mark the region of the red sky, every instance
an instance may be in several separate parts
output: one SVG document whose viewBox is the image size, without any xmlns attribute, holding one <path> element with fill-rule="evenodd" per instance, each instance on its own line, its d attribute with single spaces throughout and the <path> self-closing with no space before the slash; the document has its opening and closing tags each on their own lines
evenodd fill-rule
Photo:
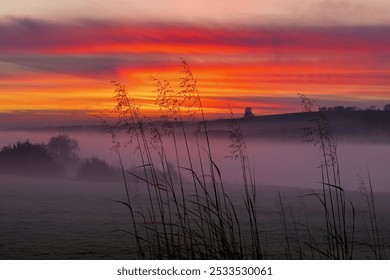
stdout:
<svg viewBox="0 0 390 280">
<path fill-rule="evenodd" d="M 182 58 L 188 62 L 196 78 L 205 111 L 209 119 L 229 116 L 229 104 L 237 115 L 241 115 L 247 105 L 251 107 L 256 115 L 284 113 L 300 110 L 296 93 L 303 93 L 317 100 L 320 105 L 327 106 L 339 105 L 365 107 L 376 104 L 379 108 L 390 102 L 390 35 L 390 25 L 384 23 L 344 24 L 274 24 L 235 22 L 219 22 L 173 21 L 153 18 L 149 20 L 131 19 L 86 19 L 60 20 L 24 17 L 0 17 L 0 126 L 6 123 L 41 122 L 46 119 L 66 121 L 85 120 L 85 116 L 101 114 L 114 107 L 112 80 L 116 80 L 126 85 L 129 92 L 136 100 L 144 114 L 155 116 L 159 113 L 154 103 L 156 93 L 150 76 L 165 78 L 176 88 L 180 75 Z"/>
</svg>

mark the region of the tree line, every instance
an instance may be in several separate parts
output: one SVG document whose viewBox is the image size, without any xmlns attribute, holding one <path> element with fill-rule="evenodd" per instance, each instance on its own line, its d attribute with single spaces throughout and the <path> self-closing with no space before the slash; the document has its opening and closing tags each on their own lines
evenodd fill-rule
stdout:
<svg viewBox="0 0 390 280">
<path fill-rule="evenodd" d="M 19 141 L 11 145 L 3 146 L 0 150 L 0 173 L 4 174 L 8 174 L 58 178 L 59 177 L 91 180 L 95 179 L 100 180 L 104 179 L 113 180 L 120 177 L 118 168 L 112 167 L 105 161 L 97 157 L 93 157 L 82 159 L 79 154 L 80 150 L 78 141 L 66 135 L 62 134 L 51 138 L 47 143 L 32 143 L 28 140 L 24 141 Z"/>
<path fill-rule="evenodd" d="M 338 112 L 343 111 L 380 111 L 381 109 L 374 105 L 372 105 L 364 109 L 354 106 L 345 106 L 337 105 L 339 106 L 329 107 L 320 107 L 320 111 L 325 112 L 330 112 L 334 111 Z M 383 111 L 390 111 L 390 104 L 386 104 L 383 108 Z"/>
</svg>

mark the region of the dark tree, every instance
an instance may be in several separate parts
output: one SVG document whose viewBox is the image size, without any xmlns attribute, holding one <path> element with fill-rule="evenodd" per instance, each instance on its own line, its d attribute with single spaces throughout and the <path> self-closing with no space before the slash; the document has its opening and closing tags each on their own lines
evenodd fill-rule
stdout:
<svg viewBox="0 0 390 280">
<path fill-rule="evenodd" d="M 345 109 L 345 107 L 340 105 L 339 106 L 335 106 L 334 109 L 334 111 L 344 111 Z"/>
<path fill-rule="evenodd" d="M 66 176 L 70 177 L 74 177 L 80 164 L 80 159 L 78 154 L 80 149 L 77 140 L 70 138 L 68 135 L 62 134 L 51 138 L 47 146 L 51 154 L 56 162 L 61 165 L 64 171 Z"/>
<path fill-rule="evenodd" d="M 244 114 L 244 118 L 250 118 L 254 117 L 254 115 L 252 111 L 252 108 L 250 107 L 246 107 L 245 110 Z"/>
<path fill-rule="evenodd" d="M 319 110 L 321 112 L 327 112 L 328 110 L 328 108 L 326 107 L 320 107 Z"/>
<path fill-rule="evenodd" d="M 77 178 L 85 180 L 92 180 L 96 181 L 107 180 L 121 180 L 121 174 L 120 169 L 112 167 L 104 160 L 96 157 L 92 157 L 86 159 L 82 161 L 81 165 L 78 171 Z"/>
<path fill-rule="evenodd" d="M 384 111 L 390 111 L 390 104 L 386 104 L 384 107 Z"/>
<path fill-rule="evenodd" d="M 34 144 L 26 141 L 24 142 L 18 142 L 12 145 L 2 147 L 0 151 L 0 172 L 39 176 L 56 176 L 60 174 L 60 166 L 56 162 L 44 144 Z"/>
</svg>

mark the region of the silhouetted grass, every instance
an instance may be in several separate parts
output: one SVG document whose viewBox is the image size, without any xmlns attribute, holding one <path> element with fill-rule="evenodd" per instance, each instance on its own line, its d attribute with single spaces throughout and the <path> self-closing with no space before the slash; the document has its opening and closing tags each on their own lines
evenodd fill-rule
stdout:
<svg viewBox="0 0 390 280">
<path fill-rule="evenodd" d="M 303 95 L 299 95 L 301 99 L 301 103 L 306 113 L 315 113 L 310 120 L 310 127 L 305 128 L 306 137 L 306 141 L 318 146 L 322 157 L 320 165 L 322 190 L 322 194 L 315 194 L 323 206 L 326 225 L 327 244 L 327 248 L 320 251 L 326 258 L 337 259 L 351 259 L 353 255 L 353 240 L 354 232 L 349 234 L 346 215 L 347 204 L 345 200 L 345 194 L 341 182 L 338 158 L 337 155 L 337 143 L 333 135 L 329 121 L 324 113 L 319 110 L 319 106 L 313 101 Z M 351 202 L 351 209 L 353 216 L 351 224 L 354 229 L 355 221 L 354 207 Z"/>
<path fill-rule="evenodd" d="M 156 124 L 142 116 L 139 108 L 121 83 L 114 81 L 117 121 L 114 126 L 105 125 L 112 136 L 114 149 L 119 160 L 126 193 L 126 201 L 118 201 L 129 209 L 130 228 L 121 230 L 133 237 L 135 245 L 131 257 L 146 259 L 264 259 L 274 255 L 269 250 L 266 227 L 260 224 L 257 191 L 255 175 L 250 161 L 241 129 L 232 117 L 229 136 L 231 153 L 228 157 L 239 162 L 242 176 L 243 209 L 239 202 L 230 196 L 226 190 L 221 172 L 214 158 L 202 105 L 195 79 L 188 64 L 182 59 L 183 75 L 177 90 L 164 78 L 152 77 L 156 90 L 156 102 L 162 113 L 162 123 Z M 352 202 L 347 202 L 342 184 L 337 153 L 337 144 L 333 136 L 330 124 L 324 113 L 319 111 L 318 105 L 304 95 L 300 95 L 304 110 L 311 117 L 309 127 L 305 129 L 306 140 L 318 146 L 321 156 L 320 168 L 321 174 L 321 192 L 313 192 L 300 197 L 304 202 L 305 198 L 315 197 L 323 212 L 323 219 L 313 226 L 306 212 L 303 223 L 293 210 L 288 211 L 285 200 L 278 191 L 279 202 L 285 246 L 285 252 L 276 257 L 288 259 L 353 259 L 356 246 L 355 236 L 356 212 Z M 370 218 L 370 226 L 368 246 L 372 247 L 376 258 L 384 258 L 384 246 L 380 239 L 371 183 L 370 192 L 367 196 Z M 127 142 L 134 143 L 141 165 L 132 169 L 127 169 L 123 164 L 118 137 L 118 132 L 126 132 Z M 128 174 L 146 185 L 146 194 L 143 198 L 142 208 L 138 203 L 140 199 L 131 193 L 128 180 Z M 189 142 L 189 123 L 193 123 L 195 115 L 199 115 L 195 137 L 196 143 Z M 167 155 L 166 142 L 172 144 L 174 151 Z M 174 158 L 174 164 L 168 163 L 168 158 Z"/>
<path fill-rule="evenodd" d="M 385 259 L 387 258 L 386 254 L 386 250 L 384 250 L 384 243 L 379 229 L 376 210 L 374 194 L 371 179 L 370 173 L 368 171 L 368 182 L 369 186 L 368 191 L 366 187 L 363 179 L 361 179 L 360 184 L 360 191 L 366 201 L 369 215 L 369 225 L 366 224 L 366 230 L 369 242 L 360 243 L 367 246 L 371 249 L 374 254 L 376 259 Z"/>
</svg>

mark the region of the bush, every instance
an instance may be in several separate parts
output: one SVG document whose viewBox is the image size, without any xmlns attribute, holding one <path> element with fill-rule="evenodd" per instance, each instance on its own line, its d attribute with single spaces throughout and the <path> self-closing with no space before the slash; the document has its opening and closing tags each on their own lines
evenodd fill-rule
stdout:
<svg viewBox="0 0 390 280">
<path fill-rule="evenodd" d="M 61 168 L 54 160 L 54 159 L 44 144 L 34 144 L 28 141 L 21 142 L 19 141 L 15 144 L 2 147 L 0 151 L 0 172 L 5 173 L 32 175 L 36 175 L 55 176 L 61 173 Z"/>
<path fill-rule="evenodd" d="M 121 179 L 121 171 L 118 169 L 109 165 L 106 161 L 97 157 L 92 157 L 86 159 L 82 161 L 81 165 L 78 171 L 77 178 L 84 180 L 101 180 L 112 181 Z"/>
</svg>

